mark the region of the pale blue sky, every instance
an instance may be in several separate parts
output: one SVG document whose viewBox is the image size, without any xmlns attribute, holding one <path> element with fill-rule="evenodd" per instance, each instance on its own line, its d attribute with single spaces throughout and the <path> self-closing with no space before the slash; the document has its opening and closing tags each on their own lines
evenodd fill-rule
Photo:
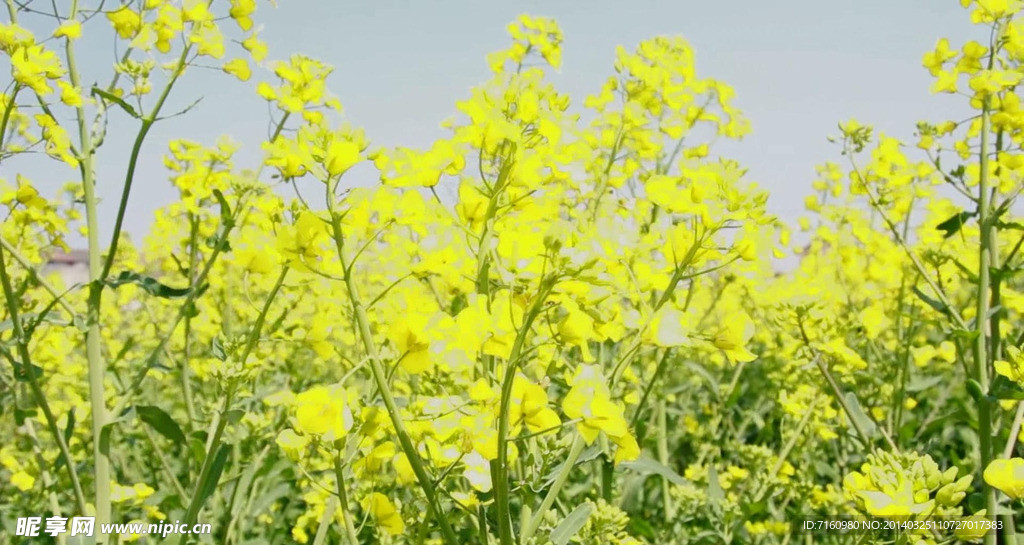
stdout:
<svg viewBox="0 0 1024 545">
<path fill-rule="evenodd" d="M 347 119 L 364 128 L 375 145 L 423 146 L 444 133 L 438 123 L 454 112 L 455 101 L 465 98 L 470 87 L 488 78 L 485 54 L 507 46 L 505 25 L 523 12 L 556 18 L 565 32 L 564 65 L 552 81 L 578 105 L 611 74 L 616 45 L 632 50 L 641 40 L 658 35 L 683 35 L 695 48 L 698 74 L 724 80 L 736 89 L 735 103 L 750 118 L 754 131 L 741 142 L 716 148 L 749 168 L 749 176 L 771 190 L 770 208 L 777 214 L 794 219 L 801 211 L 817 163 L 839 159 L 838 147 L 825 141 L 840 121 L 855 117 L 890 134 L 910 139 L 916 121 L 955 118 L 964 112 L 963 99 L 928 94 L 931 78 L 921 66 L 921 57 L 943 35 L 957 43 L 981 36 L 956 0 L 816 0 L 665 2 L 634 0 L 620 2 L 564 0 L 520 2 L 374 0 L 368 1 L 281 0 L 277 9 L 262 1 L 256 17 L 274 60 L 298 52 L 320 58 L 336 67 L 329 84 L 344 106 Z M 225 132 L 243 143 L 250 166 L 257 158 L 258 146 L 265 133 L 266 107 L 252 90 L 265 73 L 257 72 L 249 83 L 236 82 L 212 71 L 197 71 L 176 92 L 169 111 L 205 96 L 193 113 L 158 124 L 146 143 L 127 222 L 129 231 L 136 237 L 146 232 L 153 210 L 175 197 L 160 158 L 166 153 L 168 137 L 187 137 L 209 143 Z M 111 118 L 110 132 L 100 167 L 100 194 L 104 199 L 103 231 L 109 233 L 134 124 L 122 114 Z M 95 58 L 84 66 L 110 70 L 109 40 L 83 41 L 83 52 Z M 4 168 L 3 177 L 13 178 L 13 171 Z"/>
</svg>

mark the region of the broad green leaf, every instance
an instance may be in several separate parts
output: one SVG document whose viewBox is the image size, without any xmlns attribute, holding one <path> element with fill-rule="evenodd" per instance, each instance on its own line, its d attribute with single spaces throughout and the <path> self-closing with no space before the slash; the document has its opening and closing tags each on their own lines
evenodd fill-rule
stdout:
<svg viewBox="0 0 1024 545">
<path fill-rule="evenodd" d="M 202 506 L 209 497 L 213 494 L 217 487 L 231 449 L 229 445 L 221 444 L 214 455 L 210 470 L 205 481 L 199 485 L 199 505 Z"/>
<path fill-rule="evenodd" d="M 231 223 L 232 211 L 228 202 L 221 190 L 215 188 L 212 192 L 219 204 L 222 225 L 228 225 Z"/>
<path fill-rule="evenodd" d="M 43 375 L 43 369 L 35 364 L 29 364 L 27 365 L 20 363 L 15 366 L 14 376 L 17 381 L 22 382 L 29 382 L 40 379 Z"/>
<path fill-rule="evenodd" d="M 91 94 L 100 97 L 106 101 L 116 104 L 131 116 L 134 118 L 139 119 L 139 115 L 133 107 L 121 98 L 98 87 L 92 87 Z"/>
<path fill-rule="evenodd" d="M 668 481 L 678 485 L 684 485 L 688 483 L 685 479 L 673 470 L 656 460 L 645 455 L 643 455 L 636 460 L 621 462 L 620 467 L 646 475 L 654 474 L 659 475 L 667 479 Z"/>
<path fill-rule="evenodd" d="M 945 380 L 945 377 L 939 376 L 926 376 L 914 378 L 910 381 L 906 388 L 906 392 L 913 393 L 923 391 L 938 385 Z"/>
<path fill-rule="evenodd" d="M 991 384 L 989 396 L 995 399 L 1002 400 L 1024 400 L 1024 389 L 1003 375 L 996 375 Z"/>
<path fill-rule="evenodd" d="M 173 442 L 177 445 L 183 444 L 186 438 L 179 425 L 164 411 L 158 407 L 154 406 L 137 406 L 136 410 L 140 419 L 162 435 Z"/>
<path fill-rule="evenodd" d="M 76 415 L 75 410 L 73 407 L 68 411 L 67 418 L 67 423 L 63 434 L 65 442 L 69 444 L 73 435 L 74 427 L 76 423 Z"/>
<path fill-rule="evenodd" d="M 867 439 L 873 437 L 876 431 L 876 424 L 863 410 L 857 397 L 854 392 L 846 392 L 844 397 L 851 414 L 849 416 L 868 437 Z"/>
<path fill-rule="evenodd" d="M 175 288 L 164 285 L 152 277 L 142 275 L 138 273 L 127 271 L 123 271 L 117 277 L 105 280 L 105 284 L 113 288 L 119 287 L 125 284 L 136 284 L 149 294 L 163 298 L 173 298 L 186 296 L 191 293 L 192 287 L 180 288 Z"/>
<path fill-rule="evenodd" d="M 231 424 L 237 423 L 241 420 L 245 413 L 245 411 L 238 409 L 233 409 L 228 411 L 224 415 L 225 421 Z"/>
<path fill-rule="evenodd" d="M 594 508 L 594 504 L 588 502 L 580 505 L 561 521 L 550 534 L 550 541 L 556 545 L 566 545 L 569 541 L 587 522 Z"/>
<path fill-rule="evenodd" d="M 936 226 L 937 230 L 943 231 L 943 238 L 949 238 L 958 232 L 959 232 L 968 219 L 974 216 L 974 212 L 962 211 L 943 221 Z"/>
<path fill-rule="evenodd" d="M 926 294 L 917 287 L 915 286 L 911 288 L 915 295 L 933 309 L 943 314 L 948 314 L 950 309 L 942 302 Z"/>
<path fill-rule="evenodd" d="M 227 358 L 227 354 L 221 342 L 219 337 L 214 337 L 211 344 L 211 355 L 215 358 L 221 361 L 225 361 Z"/>
</svg>

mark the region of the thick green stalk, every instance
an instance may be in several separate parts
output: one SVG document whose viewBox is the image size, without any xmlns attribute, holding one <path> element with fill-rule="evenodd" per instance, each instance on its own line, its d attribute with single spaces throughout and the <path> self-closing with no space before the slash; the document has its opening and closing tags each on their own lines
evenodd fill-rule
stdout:
<svg viewBox="0 0 1024 545">
<path fill-rule="evenodd" d="M 104 451 L 100 438 L 108 421 L 105 385 L 106 363 L 103 359 L 100 314 L 102 289 L 101 278 L 103 260 L 99 238 L 99 230 L 93 159 L 94 151 L 86 121 L 86 112 L 83 104 L 76 108 L 76 117 L 81 151 L 80 164 L 85 205 L 88 248 L 89 289 L 86 320 L 87 325 L 86 344 L 90 404 L 92 419 L 94 480 L 95 492 L 95 525 L 100 526 L 111 522 L 111 480 L 109 454 Z M 73 40 L 66 40 L 66 55 L 69 78 L 76 88 L 81 88 L 81 80 L 76 66 Z M 69 19 L 77 18 L 78 0 L 73 0 Z M 97 545 L 108 542 L 107 536 L 97 533 Z"/>
<path fill-rule="evenodd" d="M 990 276 L 989 268 L 992 248 L 992 229 L 990 213 L 990 199 L 988 169 L 989 165 L 988 152 L 990 121 L 990 105 L 987 98 L 983 105 L 981 119 L 979 160 L 980 166 L 979 182 L 978 219 L 980 228 L 978 282 L 976 296 L 974 359 L 974 378 L 980 386 L 982 392 L 988 392 L 989 388 L 988 327 Z M 982 395 L 977 402 L 979 424 L 980 454 L 980 467 L 983 471 L 992 460 L 992 420 L 991 403 Z M 995 489 L 983 481 L 982 485 L 988 517 L 994 520 L 997 504 Z M 991 531 L 985 538 L 986 545 L 996 545 L 996 535 Z"/>
<path fill-rule="evenodd" d="M 396 433 L 401 449 L 408 459 L 419 484 L 426 497 L 430 515 L 437 522 L 442 534 L 444 542 L 450 545 L 459 545 L 459 541 L 441 507 L 432 478 L 427 472 L 416 448 L 404 425 L 399 409 L 396 403 L 370 329 L 369 319 L 363 306 L 353 276 L 351 266 L 345 265 L 344 248 L 344 236 L 341 224 L 341 217 L 334 211 L 334 184 L 328 184 L 327 199 L 331 227 L 338 257 L 345 271 L 344 280 L 357 323 L 360 339 L 369 359 L 370 370 Z"/>
<path fill-rule="evenodd" d="M 196 415 L 190 378 L 191 342 L 191 323 L 192 313 L 184 315 L 183 334 L 183 347 L 184 351 L 180 368 L 180 378 L 187 417 L 188 415 L 190 428 L 196 420 Z M 198 260 L 198 221 L 195 214 L 189 213 L 190 232 L 189 243 L 189 260 L 187 272 L 190 286 L 195 286 L 195 270 Z"/>
<path fill-rule="evenodd" d="M 510 498 L 508 456 L 509 415 L 511 407 L 511 394 L 521 353 L 532 324 L 543 309 L 544 304 L 555 283 L 553 277 L 542 280 L 537 298 L 527 313 L 514 341 L 508 360 L 502 385 L 498 420 L 497 457 L 493 466 L 494 475 L 495 503 L 498 519 L 500 545 L 512 545 L 514 541 L 510 504 Z"/>
<path fill-rule="evenodd" d="M 334 466 L 337 484 L 337 490 L 340 508 L 343 516 L 345 533 L 348 539 L 349 545 L 359 545 L 358 537 L 349 509 L 350 508 L 344 476 L 344 470 L 341 459 L 340 452 L 335 455 Z"/>
<path fill-rule="evenodd" d="M 666 401 L 663 399 L 658 403 L 657 418 L 657 423 L 659 428 L 659 432 L 657 442 L 657 449 L 658 459 L 661 464 L 668 467 L 669 463 L 667 414 Z M 669 480 L 666 476 L 662 476 L 661 480 L 664 510 L 667 522 L 671 525 L 675 518 L 675 507 L 670 494 L 671 487 Z"/>
</svg>

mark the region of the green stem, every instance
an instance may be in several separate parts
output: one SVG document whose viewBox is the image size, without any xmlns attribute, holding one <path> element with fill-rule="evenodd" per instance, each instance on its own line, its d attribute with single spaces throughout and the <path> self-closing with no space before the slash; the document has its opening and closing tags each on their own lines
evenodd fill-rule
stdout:
<svg viewBox="0 0 1024 545">
<path fill-rule="evenodd" d="M 184 69 L 191 48 L 191 44 L 184 47 L 176 65 L 173 74 L 158 98 L 150 114 L 142 119 L 142 124 L 133 144 L 125 177 L 122 187 L 122 192 L 109 247 L 100 278 L 101 282 L 108 277 L 115 259 L 129 199 L 135 175 L 138 159 L 142 146 L 149 131 L 155 122 L 171 91 Z"/>
<path fill-rule="evenodd" d="M 518 331 L 507 361 L 506 368 L 501 390 L 499 415 L 498 416 L 497 456 L 494 462 L 494 473 L 495 503 L 498 519 L 500 545 L 513 545 L 514 541 L 510 504 L 510 491 L 508 457 L 509 418 L 511 406 L 512 389 L 521 353 L 527 337 L 533 323 L 542 310 L 546 299 L 555 285 L 554 276 L 541 281 L 539 293 L 524 318 L 524 322 Z"/>
<path fill-rule="evenodd" d="M 201 272 L 196 278 L 186 299 L 180 307 L 176 316 L 170 323 L 167 331 L 146 358 L 142 367 L 125 390 L 121 400 L 115 405 L 114 414 L 119 414 L 130 400 L 131 395 L 139 389 L 148 373 L 156 363 L 173 336 L 177 326 L 192 311 L 193 306 L 200 295 L 200 289 L 205 283 L 224 247 L 224 243 L 235 226 L 242 208 L 241 198 L 228 224 L 223 225 L 215 245 Z"/>
<path fill-rule="evenodd" d="M 11 96 L 5 108 L 2 120 L 0 120 L 0 157 L 2 157 L 3 147 L 10 118 L 11 113 L 14 108 L 17 95 L 21 88 L 20 84 L 16 84 L 13 88 Z"/>
<path fill-rule="evenodd" d="M 160 463 L 161 467 L 167 476 L 173 487 L 182 499 L 186 498 L 188 495 L 176 476 L 172 467 L 163 450 L 158 446 L 152 431 L 147 426 L 142 426 L 143 431 L 151 448 L 156 455 Z"/>
<path fill-rule="evenodd" d="M 180 378 L 187 416 L 188 416 L 190 428 L 196 420 L 196 415 L 190 377 L 191 341 L 191 323 L 192 313 L 184 315 L 183 334 L 183 347 L 184 351 L 180 371 Z M 197 253 L 198 223 L 194 213 L 189 213 L 190 232 L 189 247 L 189 260 L 188 269 L 189 285 L 194 287 L 195 283 L 194 271 L 198 260 Z"/>
<path fill-rule="evenodd" d="M 339 499 L 334 496 L 328 497 L 328 499 L 316 533 L 311 545 L 323 545 L 325 542 L 331 520 L 338 505 Z"/>
<path fill-rule="evenodd" d="M 531 517 L 526 525 L 521 531 L 521 544 L 529 545 L 529 541 L 534 535 L 547 511 L 551 508 L 557 498 L 559 492 L 566 482 L 585 446 L 585 442 L 582 437 L 576 434 L 566 459 L 563 463 L 560 470 L 538 509 Z"/>
<path fill-rule="evenodd" d="M 102 287 L 101 281 L 102 261 L 99 233 L 96 187 L 93 162 L 94 152 L 90 133 L 87 127 L 85 107 L 83 103 L 76 108 L 76 118 L 81 154 L 79 158 L 86 212 L 86 222 L 88 246 L 88 263 L 90 286 L 87 307 L 86 351 L 88 366 L 89 395 L 92 420 L 95 499 L 95 525 L 102 526 L 111 522 L 111 485 L 110 460 L 99 440 L 108 421 L 105 389 L 106 363 L 103 358 L 100 314 Z M 81 79 L 77 68 L 73 39 L 64 41 L 69 79 L 73 86 L 81 89 Z M 78 0 L 73 0 L 69 19 L 76 19 L 78 10 Z M 97 544 L 108 543 L 107 536 L 97 533 Z"/>
<path fill-rule="evenodd" d="M 244 368 L 248 358 L 258 342 L 264 324 L 272 302 L 278 294 L 290 269 L 287 264 L 282 267 L 281 271 L 268 295 L 266 300 L 251 330 L 244 347 L 242 355 L 239 360 L 242 367 Z"/>
<path fill-rule="evenodd" d="M 0 248 L 0 279 L 20 359 L 20 371 L 28 377 L 28 383 L 37 402 L 43 412 L 48 428 L 58 446 L 59 451 L 66 467 L 72 484 L 77 506 L 81 512 L 85 513 L 86 501 L 70 450 L 62 432 L 57 425 L 56 419 L 39 384 L 31 363 L 31 355 L 28 349 L 28 341 L 21 323 L 18 306 L 19 298 L 15 296 L 11 280 L 6 267 L 6 260 Z M 12 358 L 11 364 L 15 363 Z"/>
<path fill-rule="evenodd" d="M 216 422 L 214 431 L 209 440 L 206 455 L 183 521 L 185 525 L 191 527 L 198 518 L 198 514 L 206 498 L 202 497 L 212 470 L 213 463 L 216 458 L 228 420 L 225 416 L 233 400 L 233 392 L 229 390 L 224 397 L 220 412 L 215 416 Z M 182 534 L 179 540 L 179 545 L 183 545 L 187 542 L 189 534 Z"/>
<path fill-rule="evenodd" d="M 814 361 L 819 370 L 828 383 L 836 400 L 840 405 L 854 429 L 865 445 L 871 446 L 872 442 L 870 435 L 863 429 L 847 401 L 843 391 L 838 383 L 834 378 L 819 354 L 816 354 Z M 897 453 L 898 449 L 890 436 L 882 429 L 878 428 L 892 451 Z"/>
<path fill-rule="evenodd" d="M 16 248 L 0 235 L 0 248 L 9 253 L 14 260 L 24 269 L 31 279 L 51 295 L 60 307 L 66 311 L 72 319 L 76 316 L 76 312 L 64 298 L 65 294 L 61 294 L 57 289 L 38 273 L 29 260 L 19 253 Z"/>
<path fill-rule="evenodd" d="M 229 385 L 220 411 L 216 416 L 215 430 L 208 441 L 206 456 L 194 491 L 185 516 L 184 523 L 189 526 L 194 524 L 206 498 L 203 497 L 203 492 L 207 487 L 207 480 L 209 480 L 213 462 L 220 447 L 223 434 L 228 423 L 225 413 L 230 409 L 234 393 L 233 386 Z M 248 358 L 258 343 L 262 328 L 272 303 L 279 292 L 290 269 L 286 264 L 282 269 L 263 306 L 247 338 L 242 354 L 239 359 L 240 364 L 244 368 Z M 179 544 L 185 544 L 188 534 L 182 534 Z"/>
<path fill-rule="evenodd" d="M 647 401 L 655 385 L 667 366 L 669 356 L 671 352 L 671 348 L 667 348 L 660 359 L 651 378 L 647 383 L 635 410 L 630 425 L 630 429 L 636 429 L 638 425 Z M 638 436 L 638 442 L 642 442 L 643 438 Z"/>
<path fill-rule="evenodd" d="M 560 473 L 546 494 L 541 505 L 531 518 L 522 533 L 521 542 L 526 545 L 528 538 L 533 535 L 547 511 L 556 500 L 568 477 L 568 473 L 575 464 L 583 450 L 584 442 L 578 434 L 571 447 Z M 684 278 L 683 269 L 687 267 L 695 255 L 703 240 L 698 239 L 688 252 L 682 263 L 678 265 L 668 286 L 655 303 L 653 311 L 656 312 L 670 300 L 679 281 Z M 615 365 L 609 387 L 615 387 L 624 369 L 640 346 L 643 329 L 638 332 L 632 347 L 629 348 Z"/>
<path fill-rule="evenodd" d="M 980 231 L 978 282 L 976 297 L 974 357 L 974 377 L 983 392 L 989 391 L 988 325 L 990 278 L 990 265 L 992 246 L 992 227 L 990 217 L 990 201 L 988 168 L 989 164 L 988 153 L 990 122 L 990 104 L 986 97 L 982 108 L 980 134 L 978 219 Z M 977 402 L 980 441 L 979 457 L 980 469 L 984 470 L 992 460 L 992 416 L 991 405 L 985 397 L 980 397 Z M 985 499 L 987 516 L 991 519 L 995 519 L 997 500 L 994 488 L 983 482 L 982 488 Z M 993 531 L 985 535 L 985 545 L 996 545 L 996 536 Z"/>
<path fill-rule="evenodd" d="M 349 509 L 350 504 L 348 499 L 342 462 L 340 452 L 337 451 L 334 462 L 334 466 L 337 484 L 337 490 L 346 533 L 350 545 L 359 545 L 358 537 Z"/>
<path fill-rule="evenodd" d="M 344 237 L 341 224 L 341 217 L 335 210 L 334 184 L 327 183 L 327 205 L 337 254 L 345 272 L 344 280 L 353 310 L 362 344 L 369 358 L 370 369 L 403 451 L 408 459 L 427 500 L 430 514 L 438 524 L 445 542 L 449 545 L 459 545 L 459 540 L 442 510 L 432 478 L 427 472 L 420 456 L 404 425 L 400 412 L 388 383 L 386 374 L 373 338 L 368 317 L 362 304 L 352 273 L 352 268 L 346 265 L 344 254 Z"/>
<path fill-rule="evenodd" d="M 666 401 L 663 398 L 658 404 L 657 420 L 659 431 L 657 443 L 657 451 L 659 462 L 668 468 L 669 464 L 668 434 Z M 671 525 L 675 519 L 675 507 L 670 492 L 671 484 L 666 476 L 662 476 L 661 483 L 664 509 L 667 522 Z"/>
</svg>

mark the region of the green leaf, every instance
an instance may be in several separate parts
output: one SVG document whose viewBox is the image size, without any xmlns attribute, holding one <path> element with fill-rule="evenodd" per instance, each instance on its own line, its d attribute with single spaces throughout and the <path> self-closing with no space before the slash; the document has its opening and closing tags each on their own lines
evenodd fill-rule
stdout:
<svg viewBox="0 0 1024 545">
<path fill-rule="evenodd" d="M 945 315 L 949 315 L 949 310 L 946 305 L 937 299 L 933 298 L 921 291 L 918 287 L 914 286 L 912 290 L 915 295 L 933 309 Z"/>
<path fill-rule="evenodd" d="M 980 493 L 973 493 L 968 496 L 967 501 L 968 506 L 971 512 L 976 512 L 986 508 L 986 500 L 984 495 Z"/>
<path fill-rule="evenodd" d="M 254 502 L 253 506 L 250 512 L 255 513 L 262 513 L 270 508 L 273 504 L 282 499 L 287 498 L 292 494 L 292 486 L 286 483 L 282 483 L 275 486 L 269 490 L 261 493 L 258 500 Z"/>
<path fill-rule="evenodd" d="M 221 239 L 221 237 L 216 235 L 206 237 L 205 242 L 206 246 L 210 249 L 215 249 L 220 245 L 220 250 L 224 253 L 230 253 L 232 249 L 231 245 L 229 241 L 225 239 Z"/>
<path fill-rule="evenodd" d="M 91 91 L 91 95 L 98 96 L 107 101 L 118 105 L 132 117 L 137 119 L 141 118 L 133 107 L 121 98 L 98 87 L 93 87 Z"/>
<path fill-rule="evenodd" d="M 245 411 L 238 409 L 233 409 L 228 411 L 224 415 L 225 421 L 231 424 L 236 424 L 241 420 L 245 413 Z"/>
<path fill-rule="evenodd" d="M 200 483 L 200 492 L 198 498 L 200 508 L 213 493 L 216 489 L 231 450 L 229 445 L 221 444 L 215 454 L 207 477 L 203 483 Z"/>
<path fill-rule="evenodd" d="M 594 508 L 592 503 L 588 502 L 580 505 L 561 521 L 550 534 L 550 541 L 556 545 L 566 545 L 569 541 L 587 522 Z"/>
<path fill-rule="evenodd" d="M 223 193 L 218 189 L 214 189 L 212 192 L 219 204 L 220 208 L 221 221 L 223 225 L 230 225 L 232 222 L 232 211 Z"/>
<path fill-rule="evenodd" d="M 685 485 L 689 483 L 681 476 L 673 470 L 656 460 L 645 455 L 633 461 L 621 462 L 620 467 L 646 475 L 654 474 L 659 475 L 665 478 L 670 482 L 679 485 Z"/>
<path fill-rule="evenodd" d="M 154 406 L 137 406 L 136 410 L 139 418 L 159 433 L 177 445 L 183 444 L 186 440 L 185 435 L 178 424 L 164 411 L 158 407 Z"/>
<path fill-rule="evenodd" d="M 868 437 L 866 439 L 873 437 L 876 431 L 876 423 L 864 411 L 861 406 L 857 397 L 854 392 L 846 392 L 844 396 L 846 403 L 849 408 L 850 412 L 849 416 Z"/>
<path fill-rule="evenodd" d="M 225 361 L 227 358 L 227 354 L 219 338 L 220 337 L 214 337 L 211 344 L 211 353 L 213 357 L 221 361 Z"/>
<path fill-rule="evenodd" d="M 993 398 L 1001 400 L 1024 400 L 1024 389 L 1003 375 L 997 375 L 992 382 L 989 395 Z"/>
<path fill-rule="evenodd" d="M 135 407 L 130 407 L 122 413 L 122 414 L 105 424 L 100 430 L 99 445 L 100 452 L 109 456 L 110 448 L 110 437 L 115 425 L 127 420 L 134 418 L 136 410 Z"/>
<path fill-rule="evenodd" d="M 960 212 L 943 221 L 936 226 L 936 229 L 944 232 L 943 237 L 948 238 L 959 232 L 967 220 L 975 215 L 975 212 L 960 211 Z"/>
<path fill-rule="evenodd" d="M 583 451 L 574 465 L 579 465 L 586 463 L 599 457 L 602 453 L 600 446 L 596 443 Z M 541 485 L 542 489 L 549 487 L 553 484 L 565 463 L 564 461 L 555 467 L 545 476 L 544 481 Z"/>
<path fill-rule="evenodd" d="M 648 522 L 638 517 L 631 517 L 627 526 L 627 528 L 630 534 L 645 538 L 648 540 L 654 540 L 656 536 L 655 528 Z"/>
<path fill-rule="evenodd" d="M 16 407 L 14 411 L 15 422 L 18 426 L 22 426 L 27 418 L 31 418 L 36 416 L 38 411 L 34 408 L 28 409 L 22 409 Z"/>
<path fill-rule="evenodd" d="M 708 498 L 712 504 L 718 504 L 723 500 L 725 496 L 719 480 L 718 473 L 715 467 L 711 465 L 708 470 Z"/>
<path fill-rule="evenodd" d="M 906 388 L 907 393 L 914 393 L 929 389 L 943 382 L 946 378 L 942 376 L 930 376 L 926 377 L 918 377 L 910 381 Z"/>
<path fill-rule="evenodd" d="M 67 424 L 63 433 L 64 437 L 65 443 L 70 443 L 73 433 L 74 427 L 76 423 L 76 417 L 75 410 L 73 407 L 68 411 L 67 420 Z"/>
<path fill-rule="evenodd" d="M 68 423 L 63 433 L 63 436 L 66 444 L 69 444 L 72 436 L 75 423 L 75 415 L 74 408 L 69 410 L 67 418 Z M 58 456 L 52 469 L 53 472 L 58 472 L 65 464 L 65 460 L 63 456 Z"/>
<path fill-rule="evenodd" d="M 113 288 L 117 288 L 125 284 L 136 284 L 148 293 L 157 297 L 166 298 L 173 298 L 186 296 L 192 292 L 192 287 L 180 288 L 173 288 L 163 284 L 151 277 L 128 271 L 123 271 L 117 277 L 105 280 L 105 284 Z"/>
<path fill-rule="evenodd" d="M 42 368 L 34 364 L 30 364 L 26 365 L 20 363 L 15 367 L 14 374 L 15 379 L 20 382 L 29 382 L 40 379 L 43 375 L 43 371 Z"/>
</svg>

